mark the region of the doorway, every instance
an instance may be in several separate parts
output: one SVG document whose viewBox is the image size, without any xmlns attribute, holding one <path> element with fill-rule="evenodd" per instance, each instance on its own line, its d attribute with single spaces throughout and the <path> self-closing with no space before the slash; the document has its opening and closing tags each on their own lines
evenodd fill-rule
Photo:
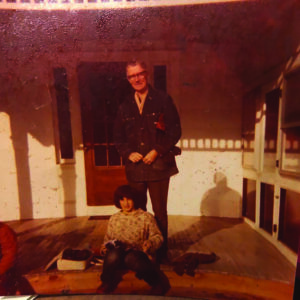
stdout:
<svg viewBox="0 0 300 300">
<path fill-rule="evenodd" d="M 118 107 L 123 100 L 125 96 L 129 93 L 131 88 L 126 78 L 125 66 L 126 62 L 83 62 L 78 65 L 77 70 L 79 86 L 82 124 L 86 178 L 87 196 L 87 205 L 94 206 L 113 205 L 113 193 L 117 186 L 127 183 L 122 159 L 119 155 L 113 141 L 113 126 Z"/>
</svg>

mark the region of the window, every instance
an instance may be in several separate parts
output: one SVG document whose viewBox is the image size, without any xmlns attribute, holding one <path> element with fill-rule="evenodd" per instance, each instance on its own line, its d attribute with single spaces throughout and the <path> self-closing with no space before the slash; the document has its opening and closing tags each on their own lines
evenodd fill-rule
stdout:
<svg viewBox="0 0 300 300">
<path fill-rule="evenodd" d="M 260 97 L 260 89 L 255 89 L 247 94 L 243 99 L 242 130 L 242 149 L 243 147 L 242 159 L 243 167 L 250 168 L 254 168 L 254 154 L 255 134 L 256 112 L 256 105 Z"/>
<path fill-rule="evenodd" d="M 298 247 L 298 242 L 300 234 L 300 216 L 298 212 L 300 211 L 300 193 L 295 192 L 290 190 L 281 189 L 280 201 L 279 232 L 278 239 L 284 243 L 297 253 Z"/>
<path fill-rule="evenodd" d="M 281 94 L 281 89 L 275 89 L 266 94 L 265 101 L 265 115 L 266 119 L 265 128 L 265 134 L 264 157 L 264 168 L 272 169 L 276 169 L 276 164 L 277 142 L 278 128 L 279 106 L 279 101 Z"/>
<path fill-rule="evenodd" d="M 160 90 L 167 91 L 167 83 L 166 72 L 167 70 L 165 65 L 158 65 L 154 66 L 154 86 L 155 88 Z"/>
<path fill-rule="evenodd" d="M 274 186 L 269 184 L 261 183 L 261 187 L 260 208 L 260 228 L 261 228 L 272 234 L 273 226 L 273 217 L 274 197 Z"/>
<path fill-rule="evenodd" d="M 300 68 L 289 73 L 285 76 L 284 93 L 284 100 L 282 114 L 282 128 L 300 127 Z"/>
<path fill-rule="evenodd" d="M 281 121 L 282 142 L 281 157 L 281 161 L 280 168 L 281 172 L 290 174 L 300 176 L 300 69 L 296 69 L 285 76 L 284 89 L 284 93 L 282 110 Z"/>
<path fill-rule="evenodd" d="M 256 181 L 251 179 L 243 178 L 243 204 L 242 215 L 255 222 L 256 204 Z"/>
<path fill-rule="evenodd" d="M 60 153 L 60 159 L 73 159 L 73 144 L 71 127 L 71 123 L 69 105 L 68 83 L 66 70 L 63 68 L 54 68 L 54 82 L 56 98 L 57 107 L 58 127 L 59 131 Z"/>
</svg>

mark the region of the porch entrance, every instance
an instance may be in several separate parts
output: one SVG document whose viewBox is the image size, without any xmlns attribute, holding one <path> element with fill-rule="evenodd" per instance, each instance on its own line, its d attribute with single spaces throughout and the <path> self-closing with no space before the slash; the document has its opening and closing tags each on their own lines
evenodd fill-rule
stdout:
<svg viewBox="0 0 300 300">
<path fill-rule="evenodd" d="M 119 104 L 123 101 L 125 95 L 129 93 L 131 88 L 126 78 L 125 68 L 126 62 L 83 62 L 78 65 L 77 69 L 80 98 L 85 164 L 87 195 L 87 205 L 92 206 L 113 205 L 113 192 L 117 186 L 127 183 L 123 163 L 117 151 L 113 141 L 113 126 Z"/>
</svg>

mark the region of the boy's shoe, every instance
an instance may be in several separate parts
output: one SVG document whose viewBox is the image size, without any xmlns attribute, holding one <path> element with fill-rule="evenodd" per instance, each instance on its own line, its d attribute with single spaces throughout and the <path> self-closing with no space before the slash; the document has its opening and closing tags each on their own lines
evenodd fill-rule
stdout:
<svg viewBox="0 0 300 300">
<path fill-rule="evenodd" d="M 151 288 L 150 293 L 151 295 L 155 295 L 157 296 L 162 295 L 162 296 L 166 294 L 170 289 L 171 287 L 169 283 L 159 282 L 159 283 Z"/>
<path fill-rule="evenodd" d="M 113 292 L 115 289 L 117 287 L 111 284 L 105 283 L 103 283 L 97 288 L 96 293 L 97 294 L 109 294 Z"/>
<path fill-rule="evenodd" d="M 158 280 L 157 284 L 153 285 L 150 291 L 150 294 L 153 295 L 165 295 L 170 289 L 171 288 L 170 283 L 168 277 L 163 273 L 165 272 L 159 271 L 158 276 L 159 280 Z"/>
<path fill-rule="evenodd" d="M 168 265 L 172 265 L 172 260 L 170 255 L 169 252 L 164 252 L 166 253 L 162 253 L 158 256 L 157 257 L 156 259 L 158 264 Z"/>
</svg>

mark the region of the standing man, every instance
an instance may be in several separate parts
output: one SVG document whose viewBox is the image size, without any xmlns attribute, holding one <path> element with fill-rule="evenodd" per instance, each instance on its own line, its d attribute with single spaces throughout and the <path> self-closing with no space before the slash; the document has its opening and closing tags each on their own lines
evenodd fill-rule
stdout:
<svg viewBox="0 0 300 300">
<path fill-rule="evenodd" d="M 167 201 L 170 175 L 171 176 L 178 172 L 174 156 L 180 153 L 180 149 L 175 146 L 181 135 L 181 128 L 179 116 L 171 97 L 164 92 L 153 89 L 148 83 L 148 75 L 147 68 L 144 62 L 140 61 L 133 61 L 128 63 L 126 68 L 127 78 L 133 88 L 133 92 L 120 105 L 115 124 L 114 133 L 115 144 L 124 161 L 127 180 L 129 184 L 141 193 L 140 206 L 143 210 L 146 210 L 147 196 L 148 189 L 150 196 L 155 217 L 164 238 L 164 242 L 158 253 L 158 258 L 161 262 L 167 259 L 168 220 L 167 211 Z"/>
</svg>

